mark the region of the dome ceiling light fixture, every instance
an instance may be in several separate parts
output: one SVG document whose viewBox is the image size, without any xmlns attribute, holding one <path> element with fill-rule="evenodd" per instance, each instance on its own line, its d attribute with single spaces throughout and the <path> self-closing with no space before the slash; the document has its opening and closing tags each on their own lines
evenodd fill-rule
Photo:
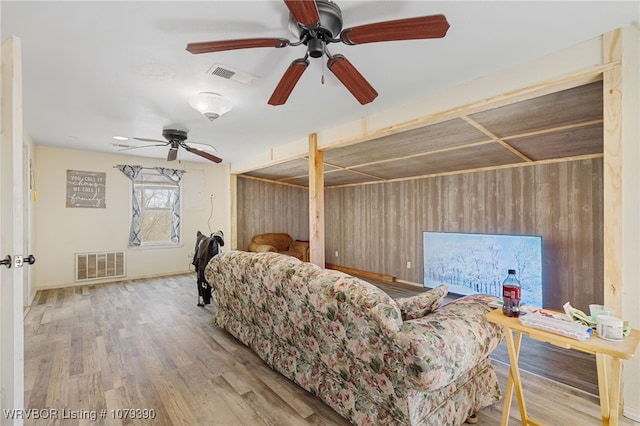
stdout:
<svg viewBox="0 0 640 426">
<path fill-rule="evenodd" d="M 232 109 L 232 104 L 230 100 L 217 93 L 209 92 L 201 92 L 189 98 L 189 105 L 194 109 L 199 112 L 212 121 L 218 118 L 228 112 Z"/>
</svg>

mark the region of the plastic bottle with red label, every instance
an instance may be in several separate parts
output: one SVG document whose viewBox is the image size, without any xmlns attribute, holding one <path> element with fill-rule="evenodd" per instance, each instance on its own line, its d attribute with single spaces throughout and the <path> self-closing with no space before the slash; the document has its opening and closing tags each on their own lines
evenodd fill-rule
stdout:
<svg viewBox="0 0 640 426">
<path fill-rule="evenodd" d="M 521 289 L 519 281 L 516 277 L 515 270 L 509 268 L 507 277 L 504 281 L 502 290 L 503 298 L 503 307 L 502 307 L 504 315 L 511 317 L 519 317 L 520 313 Z"/>
</svg>

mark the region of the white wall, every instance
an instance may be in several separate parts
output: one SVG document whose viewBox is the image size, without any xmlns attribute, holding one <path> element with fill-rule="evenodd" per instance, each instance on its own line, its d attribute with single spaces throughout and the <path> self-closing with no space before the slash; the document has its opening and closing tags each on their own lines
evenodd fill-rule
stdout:
<svg viewBox="0 0 640 426">
<path fill-rule="evenodd" d="M 36 146 L 35 189 L 37 196 L 35 207 L 34 254 L 37 259 L 34 269 L 34 280 L 36 289 L 59 287 L 81 284 L 74 281 L 75 253 L 122 250 L 126 252 L 126 279 L 132 279 L 182 273 L 192 270 L 191 257 L 194 250 L 196 230 L 200 230 L 206 234 L 221 229 L 226 235 L 230 235 L 230 198 L 229 168 L 225 165 L 184 162 L 167 162 L 163 160 L 139 157 Z M 177 247 L 143 248 L 129 248 L 128 243 L 130 222 L 131 190 L 131 181 L 118 170 L 112 167 L 118 164 L 136 164 L 148 167 L 160 166 L 186 170 L 182 184 L 181 244 Z M 106 209 L 66 208 L 66 169 L 106 173 Z M 200 182 L 196 179 L 198 175 L 203 177 Z"/>
</svg>

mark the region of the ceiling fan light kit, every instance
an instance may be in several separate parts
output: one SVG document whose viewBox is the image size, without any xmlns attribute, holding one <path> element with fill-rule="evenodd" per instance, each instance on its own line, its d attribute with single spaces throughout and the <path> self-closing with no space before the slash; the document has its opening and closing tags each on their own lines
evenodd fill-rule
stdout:
<svg viewBox="0 0 640 426">
<path fill-rule="evenodd" d="M 363 105 L 373 101 L 377 97 L 377 92 L 354 66 L 342 55 L 332 56 L 326 46 L 332 43 L 342 43 L 348 46 L 376 42 L 443 38 L 450 27 L 445 16 L 441 14 L 379 22 L 343 29 L 343 20 L 341 10 L 337 4 L 330 0 L 283 0 L 290 13 L 288 26 L 291 33 L 299 39 L 293 42 L 283 38 L 257 38 L 188 43 L 186 50 L 193 54 L 209 53 L 230 50 L 266 47 L 277 48 L 306 45 L 306 52 L 304 57 L 293 61 L 285 72 L 268 102 L 271 106 L 284 104 L 308 65 L 308 57 L 316 58 L 327 57 L 329 69 L 343 85 Z"/>
<path fill-rule="evenodd" d="M 194 109 L 212 121 L 218 118 L 228 112 L 232 109 L 232 104 L 230 100 L 217 93 L 209 92 L 201 92 L 189 98 L 189 105 Z"/>
</svg>

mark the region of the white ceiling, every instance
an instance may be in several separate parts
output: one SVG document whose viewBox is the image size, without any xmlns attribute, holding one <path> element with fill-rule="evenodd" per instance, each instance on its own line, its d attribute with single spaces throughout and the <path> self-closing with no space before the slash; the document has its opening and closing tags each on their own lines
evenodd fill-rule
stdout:
<svg viewBox="0 0 640 426">
<path fill-rule="evenodd" d="M 282 1 L 104 1 L 4 1 L 0 3 L 2 40 L 13 34 L 22 40 L 24 111 L 24 126 L 36 144 L 115 153 L 113 135 L 162 139 L 163 127 L 187 129 L 190 141 L 212 144 L 226 163 L 238 161 L 331 127 L 360 118 L 461 83 L 563 49 L 619 27 L 639 24 L 640 2 L 584 1 L 507 1 L 337 1 L 343 12 L 344 27 L 416 16 L 445 14 L 451 26 L 444 39 L 376 43 L 353 46 L 330 44 L 330 52 L 344 54 L 380 94 L 377 99 L 362 107 L 323 65 L 326 60 L 313 59 L 285 105 L 274 108 L 266 103 L 291 60 L 304 56 L 306 47 L 262 48 L 193 55 L 184 50 L 189 42 L 261 37 L 281 37 L 294 40 L 287 27 L 288 10 Z M 233 110 L 212 123 L 188 106 L 188 97 L 201 91 L 219 92 L 233 101 Z M 244 85 L 205 74 L 216 63 L 259 77 L 252 85 Z M 165 147 L 122 151 L 127 154 L 166 158 Z M 201 158 L 180 150 L 179 158 L 196 162 Z M 132 145 L 146 145 L 135 141 L 127 141 Z M 325 84 L 320 82 L 325 68 Z"/>
</svg>

